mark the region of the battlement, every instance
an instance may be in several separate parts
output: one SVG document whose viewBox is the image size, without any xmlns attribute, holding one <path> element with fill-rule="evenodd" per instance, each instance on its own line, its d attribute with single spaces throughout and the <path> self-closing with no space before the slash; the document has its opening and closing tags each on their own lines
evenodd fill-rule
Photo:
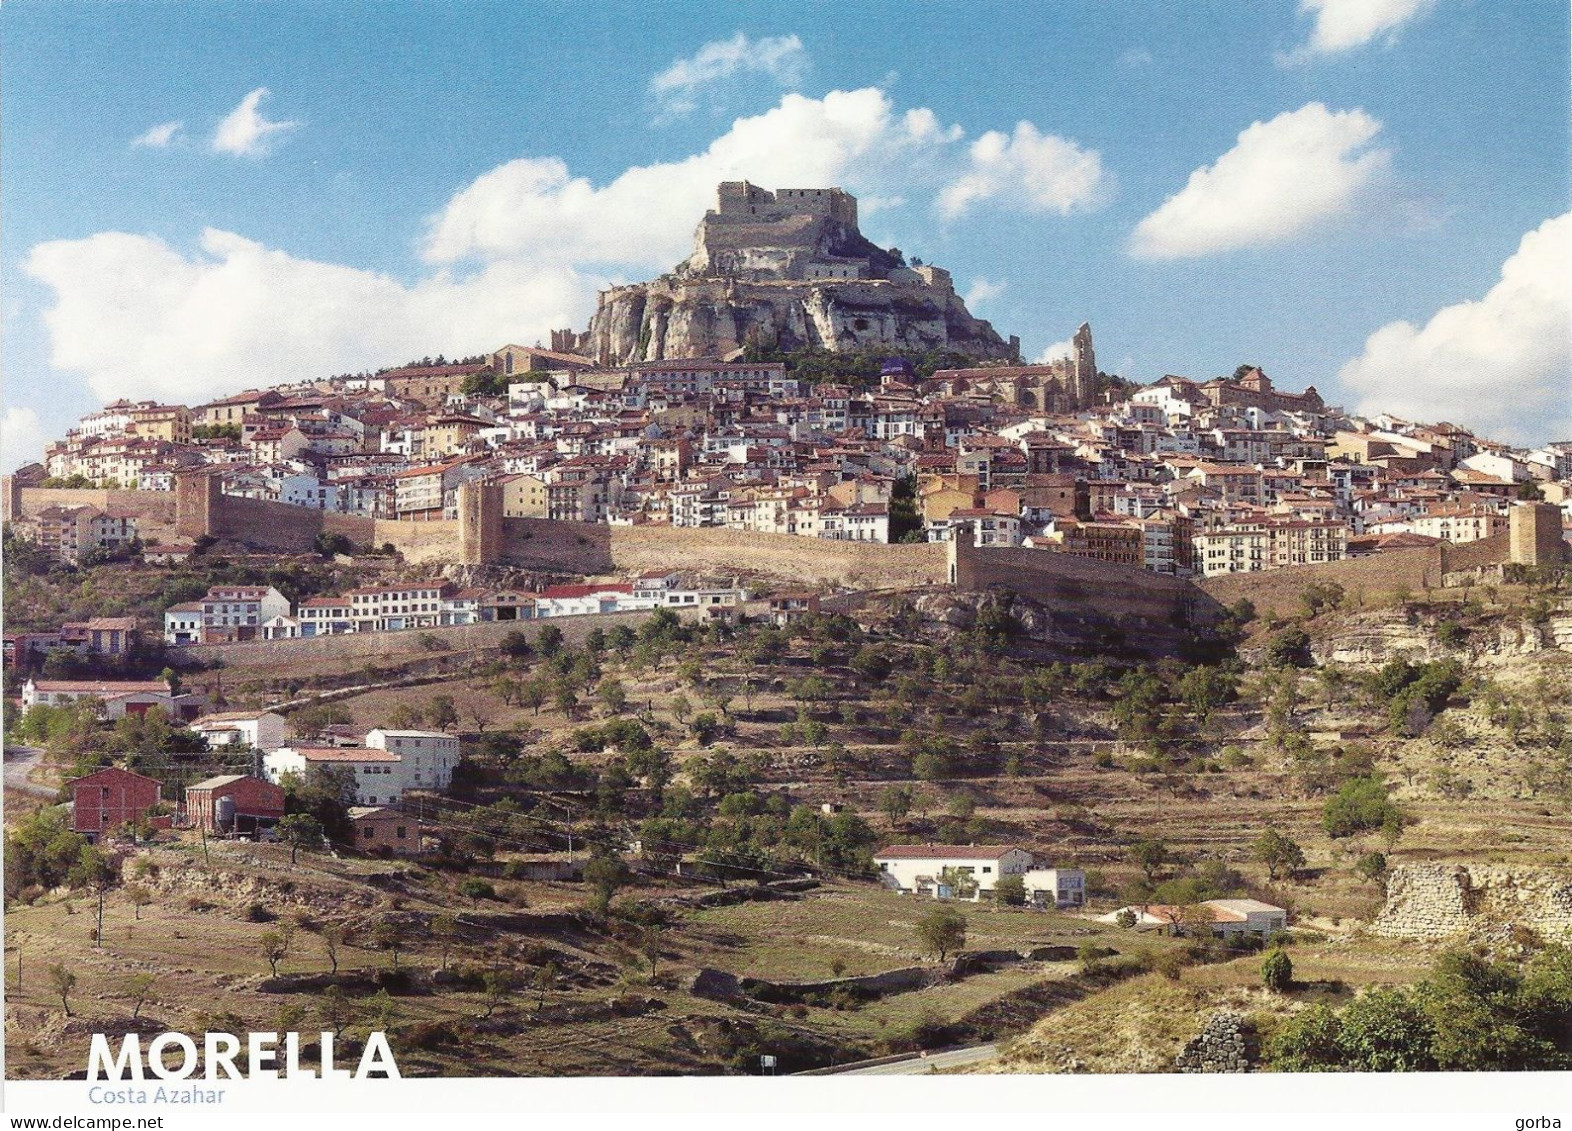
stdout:
<svg viewBox="0 0 1572 1131">
<path fill-rule="evenodd" d="M 765 190 L 746 181 L 720 183 L 717 192 L 717 206 L 712 215 L 729 220 L 775 221 L 797 216 L 825 217 L 855 228 L 858 222 L 857 202 L 855 197 L 838 188 Z"/>
</svg>

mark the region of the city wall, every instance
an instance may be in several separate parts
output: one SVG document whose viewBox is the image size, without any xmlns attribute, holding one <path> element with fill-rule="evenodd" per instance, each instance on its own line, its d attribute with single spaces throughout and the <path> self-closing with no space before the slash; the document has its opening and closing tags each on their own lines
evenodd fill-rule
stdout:
<svg viewBox="0 0 1572 1131">
<path fill-rule="evenodd" d="M 765 575 L 809 585 L 833 585 L 862 588 L 933 584 L 943 579 L 945 555 L 943 546 L 841 542 L 713 528 L 685 528 L 665 526 L 611 526 L 529 519 L 504 519 L 502 525 L 502 562 L 515 566 L 590 574 L 626 574 L 658 569 L 711 574 Z"/>
<path fill-rule="evenodd" d="M 1217 625 L 1223 610 L 1214 597 L 1189 581 L 1145 570 L 1052 551 L 1018 548 L 976 548 L 964 537 L 946 545 L 949 581 L 961 592 L 978 592 L 997 586 L 1050 607 L 1067 607 L 1139 627 L 1144 624 L 1154 632 L 1170 633 L 1177 629 L 1203 629 Z"/>
<path fill-rule="evenodd" d="M 1439 546 L 1390 551 L 1360 558 L 1272 571 L 1223 575 L 1197 581 L 1199 587 L 1225 606 L 1247 598 L 1260 614 L 1290 615 L 1302 612 L 1301 595 L 1308 586 L 1319 583 L 1334 583 L 1341 586 L 1351 600 L 1384 599 L 1396 591 L 1405 590 L 1414 593 L 1442 585 L 1443 565 Z"/>
</svg>

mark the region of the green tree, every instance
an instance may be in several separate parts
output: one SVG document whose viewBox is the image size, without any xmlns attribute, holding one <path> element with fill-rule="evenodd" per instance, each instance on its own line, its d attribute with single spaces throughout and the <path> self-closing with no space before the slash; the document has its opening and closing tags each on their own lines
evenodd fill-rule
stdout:
<svg viewBox="0 0 1572 1131">
<path fill-rule="evenodd" d="M 331 972 L 336 975 L 338 969 L 340 952 L 342 947 L 347 944 L 347 931 L 343 926 L 336 924 L 328 924 L 323 926 L 320 932 L 320 938 L 326 957 L 330 960 Z"/>
<path fill-rule="evenodd" d="M 617 891 L 629 881 L 630 874 L 625 864 L 617 855 L 601 853 L 592 857 L 586 864 L 584 873 L 585 883 L 591 892 L 591 907 L 596 911 L 603 914 L 609 909 L 611 901 Z"/>
<path fill-rule="evenodd" d="M 440 731 L 450 731 L 458 725 L 459 719 L 452 695 L 437 695 L 430 700 L 426 709 L 426 717 L 429 725 L 434 729 Z"/>
<path fill-rule="evenodd" d="M 278 830 L 281 837 L 290 847 L 292 864 L 297 863 L 298 851 L 302 846 L 315 847 L 321 846 L 324 841 L 324 830 L 321 821 L 310 813 L 293 813 L 285 816 L 278 822 Z"/>
<path fill-rule="evenodd" d="M 1362 833 L 1381 829 L 1390 822 L 1400 830 L 1405 818 L 1402 810 L 1388 795 L 1385 785 L 1377 778 L 1370 776 L 1348 779 L 1339 789 L 1336 795 L 1328 799 L 1323 807 L 1322 825 L 1327 835 L 1335 839 L 1342 839 Z"/>
<path fill-rule="evenodd" d="M 76 986 L 78 979 L 76 974 L 70 970 L 62 963 L 54 963 L 48 967 L 47 974 L 50 986 L 62 1003 L 62 1009 L 67 1017 L 73 1016 L 69 1003 L 69 996 Z"/>
<path fill-rule="evenodd" d="M 155 983 L 155 974 L 145 972 L 130 976 L 125 983 L 128 996 L 134 1001 L 132 1017 L 134 1021 L 139 1018 L 140 1012 Z"/>
<path fill-rule="evenodd" d="M 262 955 L 268 963 L 273 976 L 277 977 L 279 964 L 289 953 L 292 939 L 289 931 L 282 927 L 265 929 L 259 937 L 259 947 Z"/>
<path fill-rule="evenodd" d="M 1291 874 L 1304 866 L 1305 856 L 1302 849 L 1297 843 L 1270 827 L 1252 843 L 1251 850 L 1253 858 L 1267 867 L 1270 880 L 1276 881 L 1281 873 Z"/>
<path fill-rule="evenodd" d="M 1164 842 L 1155 838 L 1143 838 L 1132 844 L 1127 851 L 1128 860 L 1141 869 L 1148 884 L 1155 882 L 1156 874 L 1171 860 L 1171 852 Z"/>
<path fill-rule="evenodd" d="M 597 691 L 597 695 L 607 714 L 613 716 L 619 715 L 627 709 L 628 697 L 626 689 L 620 681 L 613 679 L 609 679 L 602 682 Z"/>
<path fill-rule="evenodd" d="M 967 935 L 967 919 L 961 912 L 948 908 L 935 908 L 921 915 L 916 922 L 915 929 L 918 940 L 924 950 L 937 956 L 937 961 L 942 963 L 947 955 L 964 947 Z"/>
<path fill-rule="evenodd" d="M 537 634 L 535 646 L 537 651 L 543 656 L 550 658 L 556 656 L 561 650 L 564 640 L 564 633 L 556 625 L 548 624 L 541 627 Z"/>
<path fill-rule="evenodd" d="M 910 812 L 912 801 L 911 789 L 903 785 L 889 785 L 881 792 L 879 803 L 882 812 L 892 827 L 902 820 Z"/>
<path fill-rule="evenodd" d="M 994 889 L 995 899 L 1002 904 L 1010 906 L 1023 906 L 1026 901 L 1026 890 L 1023 878 L 1019 875 L 1008 875 L 1000 878 L 997 882 Z"/>
</svg>

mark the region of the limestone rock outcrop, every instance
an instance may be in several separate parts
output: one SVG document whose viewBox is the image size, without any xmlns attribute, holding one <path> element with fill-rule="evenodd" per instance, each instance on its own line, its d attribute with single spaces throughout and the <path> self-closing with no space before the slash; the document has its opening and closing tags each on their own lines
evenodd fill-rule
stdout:
<svg viewBox="0 0 1572 1131">
<path fill-rule="evenodd" d="M 866 347 L 909 353 L 945 348 L 981 360 L 1015 359 L 1019 352 L 1019 340 L 1002 338 L 987 321 L 972 317 L 946 270 L 927 265 L 907 266 L 899 251 L 877 248 L 858 231 L 856 199 L 838 189 L 787 189 L 771 192 L 741 181 L 721 184 L 717 204 L 699 223 L 693 253 L 672 272 L 652 281 L 614 287 L 600 294 L 597 311 L 576 347 L 606 365 L 685 358 L 725 357 L 749 344 L 781 349 L 820 348 L 840 352 Z"/>
</svg>

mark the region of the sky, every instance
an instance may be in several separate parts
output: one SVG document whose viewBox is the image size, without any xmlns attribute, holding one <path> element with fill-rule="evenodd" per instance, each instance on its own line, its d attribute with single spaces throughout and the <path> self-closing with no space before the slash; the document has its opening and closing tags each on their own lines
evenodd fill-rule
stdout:
<svg viewBox="0 0 1572 1131">
<path fill-rule="evenodd" d="M 1283 389 L 1310 386 L 1349 410 L 1457 422 L 1519 444 L 1571 438 L 1568 5 L 1562 0 L 1195 0 L 1162 2 L 754 4 L 427 2 L 84 3 L 12 0 L 0 8 L 0 465 L 17 467 L 83 414 L 119 397 L 199 403 L 246 388 L 548 340 L 551 328 L 586 328 L 600 287 L 652 277 L 681 261 L 719 180 L 749 179 L 767 188 L 840 186 L 859 197 L 865 235 L 950 270 L 974 313 L 1020 339 L 1027 359 L 1050 358 L 1089 320 L 1101 369 L 1144 383 L 1170 373 L 1205 379 L 1258 363 Z"/>
</svg>

